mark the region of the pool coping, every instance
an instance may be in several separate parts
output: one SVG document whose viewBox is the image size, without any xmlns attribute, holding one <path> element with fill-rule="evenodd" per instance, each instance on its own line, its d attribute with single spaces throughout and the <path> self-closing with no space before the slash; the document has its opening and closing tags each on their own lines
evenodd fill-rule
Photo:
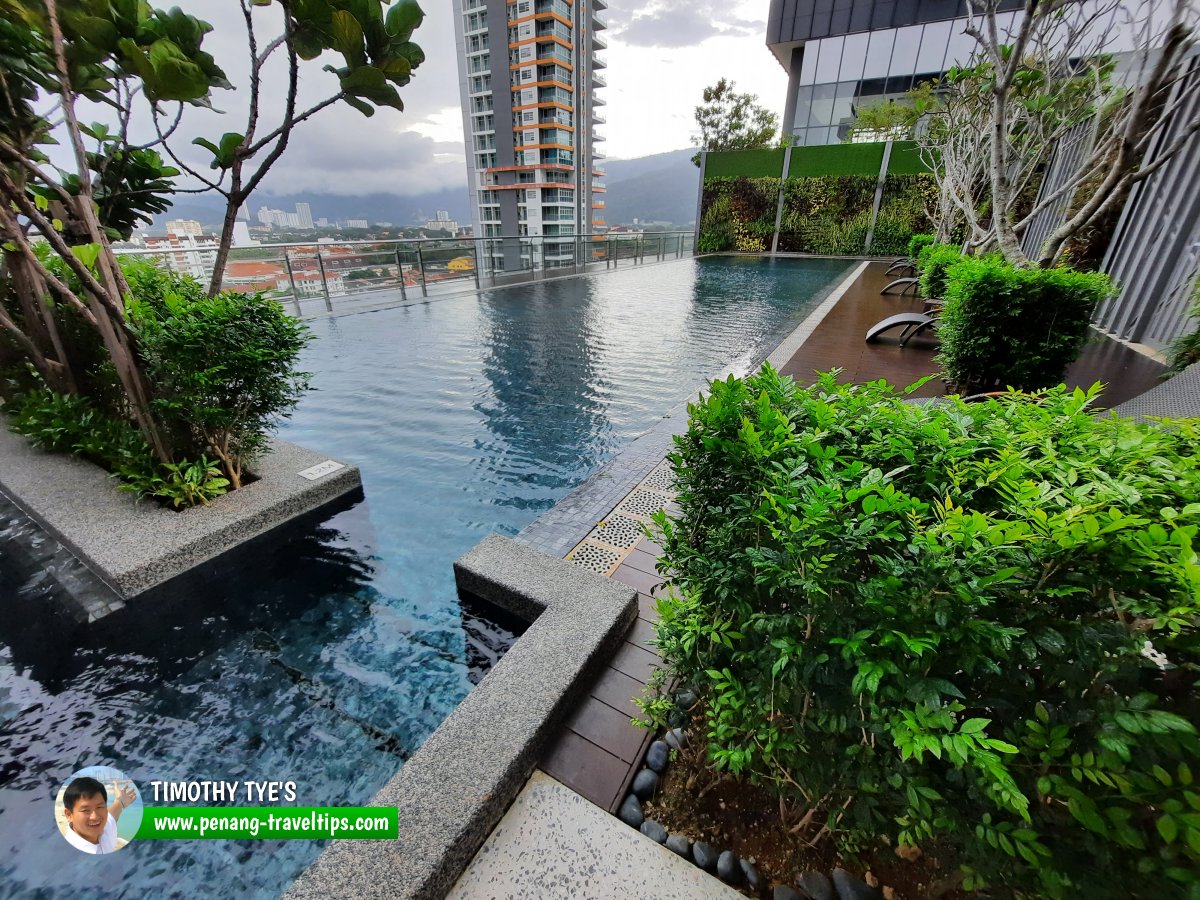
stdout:
<svg viewBox="0 0 1200 900">
<path fill-rule="evenodd" d="M 531 621 L 529 629 L 369 803 L 398 809 L 401 830 L 397 841 L 334 841 L 284 893 L 291 900 L 345 896 L 364 898 L 431 898 L 444 896 L 464 870 L 534 771 L 541 753 L 593 670 L 613 652 L 636 616 L 636 591 L 511 539 L 492 534 L 453 564 L 459 588 Z"/>
<path fill-rule="evenodd" d="M 178 512 L 118 490 L 111 476 L 101 468 L 78 457 L 36 450 L 25 438 L 8 430 L 5 418 L 0 415 L 0 490 L 21 510 L 75 556 L 114 593 L 116 598 L 89 611 L 90 621 L 121 608 L 128 601 L 329 503 L 363 490 L 358 468 L 281 439 L 272 439 L 267 452 L 253 464 L 258 480 L 212 501 L 210 505 Z M 320 463 L 337 463 L 337 468 L 312 480 L 300 475 Z"/>
</svg>

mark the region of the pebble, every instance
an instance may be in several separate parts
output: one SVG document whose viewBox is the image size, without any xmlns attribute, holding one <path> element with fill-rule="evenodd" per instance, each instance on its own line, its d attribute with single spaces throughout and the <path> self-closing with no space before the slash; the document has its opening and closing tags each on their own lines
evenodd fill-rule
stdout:
<svg viewBox="0 0 1200 900">
<path fill-rule="evenodd" d="M 717 861 L 717 875 L 723 881 L 732 885 L 740 884 L 743 874 L 737 856 L 731 851 L 727 850 L 721 853 Z"/>
<path fill-rule="evenodd" d="M 861 879 L 840 868 L 835 868 L 832 874 L 832 880 L 839 900 L 881 900 L 881 893 Z"/>
<path fill-rule="evenodd" d="M 753 863 L 745 859 L 741 859 L 739 862 L 746 885 L 756 896 L 761 892 L 763 885 L 762 876 Z"/>
<path fill-rule="evenodd" d="M 647 819 L 642 822 L 639 830 L 645 835 L 660 844 L 665 843 L 668 838 L 668 834 L 665 828 L 659 823 L 651 819 Z"/>
<path fill-rule="evenodd" d="M 631 788 L 632 792 L 641 800 L 645 801 L 651 799 L 658 789 L 659 777 L 653 770 L 646 768 L 638 772 L 633 781 Z"/>
<path fill-rule="evenodd" d="M 637 797 L 631 794 L 627 796 L 620 808 L 618 814 L 618 818 L 626 824 L 634 828 L 639 828 L 644 820 L 644 815 L 639 801 Z"/>
<path fill-rule="evenodd" d="M 646 766 L 657 773 L 662 774 L 666 770 L 669 759 L 669 749 L 666 743 L 657 739 L 650 746 L 647 752 L 645 760 Z"/>
<path fill-rule="evenodd" d="M 692 852 L 693 860 L 697 866 L 706 871 L 713 872 L 716 868 L 718 859 L 718 855 L 714 848 L 706 842 L 698 841 L 693 845 Z"/>
<path fill-rule="evenodd" d="M 687 732 L 680 728 L 676 728 L 666 733 L 664 740 L 671 749 L 681 750 L 687 747 L 689 743 Z"/>
<path fill-rule="evenodd" d="M 798 882 L 801 893 L 812 900 L 833 900 L 833 887 L 828 877 L 822 873 L 814 871 L 806 871 L 800 877 Z"/>
<path fill-rule="evenodd" d="M 673 834 L 668 837 L 665 843 L 666 847 L 685 859 L 690 858 L 691 854 L 691 842 L 686 836 L 678 834 Z"/>
<path fill-rule="evenodd" d="M 690 690 L 686 689 L 679 692 L 675 698 L 677 707 L 684 711 L 689 711 L 695 704 L 697 700 L 696 694 Z"/>
<path fill-rule="evenodd" d="M 801 896 L 792 888 L 786 885 L 781 884 L 774 887 L 772 896 L 773 900 L 802 900 Z"/>
</svg>

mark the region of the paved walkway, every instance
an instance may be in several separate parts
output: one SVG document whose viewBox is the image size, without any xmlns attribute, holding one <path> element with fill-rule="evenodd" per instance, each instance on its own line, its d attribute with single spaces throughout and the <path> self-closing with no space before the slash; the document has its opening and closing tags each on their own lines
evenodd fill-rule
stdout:
<svg viewBox="0 0 1200 900">
<path fill-rule="evenodd" d="M 536 771 L 447 897 L 451 900 L 499 900 L 505 898 L 564 900 L 623 898 L 653 900 L 732 900 L 743 896 L 656 842 L 621 823 L 567 787 L 541 772 Z"/>
</svg>

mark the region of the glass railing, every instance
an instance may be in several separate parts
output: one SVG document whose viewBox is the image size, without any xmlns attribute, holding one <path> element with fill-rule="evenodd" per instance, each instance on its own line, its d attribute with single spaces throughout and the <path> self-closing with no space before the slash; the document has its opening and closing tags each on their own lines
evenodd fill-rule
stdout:
<svg viewBox="0 0 1200 900">
<path fill-rule="evenodd" d="M 557 37 L 566 41 L 572 42 L 572 34 L 570 29 L 558 23 L 551 25 L 543 22 L 539 24 L 535 36 L 539 39 L 551 37 Z"/>
<path fill-rule="evenodd" d="M 536 13 L 554 13 L 559 15 L 568 20 L 573 20 L 572 7 L 561 0 L 539 0 L 535 8 Z"/>
<path fill-rule="evenodd" d="M 607 80 L 597 71 L 593 70 L 591 74 L 591 79 L 594 84 L 602 87 L 607 85 Z"/>
<path fill-rule="evenodd" d="M 232 249 L 224 271 L 223 288 L 234 291 L 263 293 L 275 298 L 298 317 L 345 312 L 541 278 L 546 270 L 568 268 L 580 272 L 691 256 L 695 253 L 692 231 L 620 235 L 593 234 L 469 238 L 465 237 L 380 241 L 340 241 L 333 243 L 277 243 Z M 211 278 L 216 247 L 197 247 L 195 251 L 118 249 L 116 253 L 162 260 L 163 265 L 206 282 Z"/>
</svg>

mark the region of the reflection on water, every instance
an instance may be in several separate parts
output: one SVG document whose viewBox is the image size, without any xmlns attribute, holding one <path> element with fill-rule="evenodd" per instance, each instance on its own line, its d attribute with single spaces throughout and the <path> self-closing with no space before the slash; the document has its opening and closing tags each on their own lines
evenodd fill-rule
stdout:
<svg viewBox="0 0 1200 900">
<path fill-rule="evenodd" d="M 360 465 L 367 501 L 291 530 L 286 539 L 223 563 L 222 577 L 166 592 L 89 627 L 56 616 L 36 573 L 0 583 L 0 896 L 53 896 L 55 885 L 87 884 L 108 896 L 276 896 L 321 847 L 306 843 L 145 842 L 99 860 L 78 855 L 57 835 L 47 800 L 67 774 L 91 762 L 115 764 L 142 786 L 155 779 L 294 780 L 301 786 L 297 805 L 350 805 L 368 800 L 459 701 L 512 638 L 505 625 L 463 609 L 454 590 L 451 562 L 490 532 L 516 533 L 627 444 L 681 404 L 708 378 L 760 358 L 805 315 L 819 293 L 848 268 L 839 261 L 698 260 L 550 282 L 312 322 L 317 337 L 303 360 L 318 386 L 283 429 L 283 437 Z"/>
</svg>

